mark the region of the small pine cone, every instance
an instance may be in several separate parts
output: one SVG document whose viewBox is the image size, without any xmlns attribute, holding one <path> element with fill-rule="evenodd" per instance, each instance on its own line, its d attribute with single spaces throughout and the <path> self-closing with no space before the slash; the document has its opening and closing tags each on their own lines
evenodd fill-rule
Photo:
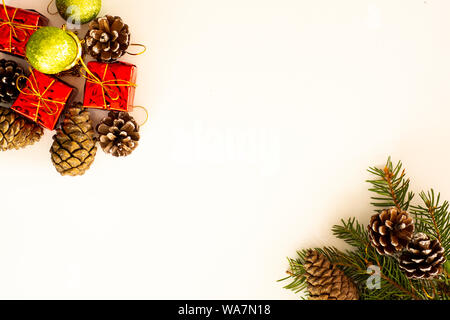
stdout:
<svg viewBox="0 0 450 320">
<path fill-rule="evenodd" d="M 422 233 L 420 233 L 415 235 L 407 247 L 407 250 L 400 256 L 399 263 L 400 268 L 405 272 L 408 278 L 413 279 L 432 279 L 441 274 L 443 270 L 443 266 L 446 261 L 445 255 L 445 251 L 441 244 L 438 240 L 431 240 L 429 236 Z"/>
<path fill-rule="evenodd" d="M 33 144 L 39 141 L 44 133 L 42 128 L 35 123 L 16 113 L 10 109 L 0 107 L 0 151 L 4 151 L 24 148 Z"/>
<path fill-rule="evenodd" d="M 398 208 L 393 208 L 383 211 L 379 214 L 375 215 L 371 218 L 370 224 L 368 228 L 369 236 L 372 245 L 380 255 L 394 255 L 394 254 L 402 251 L 407 245 L 413 236 L 414 228 L 413 219 L 409 217 L 408 213 L 404 211 L 399 212 Z"/>
<path fill-rule="evenodd" d="M 115 61 L 124 55 L 130 44 L 130 33 L 128 25 L 125 24 L 120 17 L 107 15 L 107 16 L 98 18 L 92 21 L 89 25 L 89 30 L 85 37 L 85 44 L 87 52 L 94 58 L 102 62 L 111 62 Z"/>
<path fill-rule="evenodd" d="M 76 103 L 67 109 L 62 127 L 57 132 L 53 138 L 54 141 L 50 151 L 53 164 L 59 173 L 64 176 L 79 176 L 84 175 L 94 162 L 97 150 L 94 129 L 91 120 L 89 111 L 85 109 L 81 103 Z"/>
<path fill-rule="evenodd" d="M 0 103 L 11 104 L 15 101 L 19 94 L 19 90 L 17 88 L 17 82 L 18 78 L 24 75 L 24 69 L 15 62 L 9 60 L 1 59 L 0 62 Z M 19 84 L 22 88 L 25 85 L 26 79 L 22 78 L 19 80 Z"/>
<path fill-rule="evenodd" d="M 140 138 L 139 132 L 140 128 L 134 119 L 128 113 L 111 111 L 106 118 L 101 121 L 97 127 L 97 131 L 100 136 L 100 145 L 105 152 L 111 154 L 116 157 L 124 157 L 129 155 L 137 148 Z"/>
<path fill-rule="evenodd" d="M 308 290 L 310 294 L 310 300 L 359 300 L 359 294 L 356 286 L 351 279 L 346 276 L 343 271 L 336 266 L 332 265 L 330 261 L 323 255 L 315 251 L 311 250 L 305 260 L 304 268 L 306 272 L 306 277 L 308 284 Z"/>
</svg>

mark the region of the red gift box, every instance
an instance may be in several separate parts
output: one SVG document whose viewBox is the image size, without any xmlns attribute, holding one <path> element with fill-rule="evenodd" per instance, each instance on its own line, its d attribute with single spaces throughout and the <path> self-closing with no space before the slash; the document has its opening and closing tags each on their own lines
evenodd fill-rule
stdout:
<svg viewBox="0 0 450 320">
<path fill-rule="evenodd" d="M 31 72 L 27 80 L 25 88 L 21 89 L 19 96 L 11 108 L 12 109 L 42 126 L 50 130 L 54 129 L 63 110 L 66 104 L 69 100 L 72 94 L 75 93 L 75 88 L 53 77 L 46 75 L 35 70 L 30 70 Z"/>
<path fill-rule="evenodd" d="M 48 19 L 38 13 L 39 12 L 6 6 L 3 1 L 3 6 L 0 6 L 0 51 L 22 57 L 25 57 L 26 45 L 32 34 L 41 26 L 46 26 L 48 23 Z"/>
<path fill-rule="evenodd" d="M 124 111 L 128 112 L 132 110 L 134 100 L 136 84 L 137 70 L 136 66 L 128 63 L 120 62 L 111 63 L 93 62 L 89 62 L 87 66 L 88 71 L 86 77 L 84 100 L 84 106 L 87 108 L 92 108 L 108 110 Z"/>
</svg>

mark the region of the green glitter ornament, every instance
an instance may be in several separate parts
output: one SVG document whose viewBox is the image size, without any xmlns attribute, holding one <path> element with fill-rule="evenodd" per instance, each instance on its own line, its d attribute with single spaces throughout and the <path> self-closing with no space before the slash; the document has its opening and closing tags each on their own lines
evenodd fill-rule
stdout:
<svg viewBox="0 0 450 320">
<path fill-rule="evenodd" d="M 56 74 L 71 69 L 79 60 L 81 58 L 82 48 L 81 44 L 76 35 L 63 29 L 61 29 L 54 27 L 42 27 L 35 32 L 30 38 L 26 47 L 26 57 L 33 68 L 45 74 Z"/>
<path fill-rule="evenodd" d="M 101 9 L 102 4 L 101 0 L 56 0 L 56 6 L 61 17 L 72 24 L 85 24 L 91 21 L 97 17 Z"/>
</svg>

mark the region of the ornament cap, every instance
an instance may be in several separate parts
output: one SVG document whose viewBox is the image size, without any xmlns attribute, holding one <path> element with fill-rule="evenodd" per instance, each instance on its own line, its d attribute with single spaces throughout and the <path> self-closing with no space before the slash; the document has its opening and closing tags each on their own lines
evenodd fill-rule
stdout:
<svg viewBox="0 0 450 320">
<path fill-rule="evenodd" d="M 62 71 L 66 71 L 71 69 L 77 65 L 77 64 L 82 58 L 83 45 L 81 41 L 76 34 L 68 30 L 67 29 L 66 25 L 64 24 L 61 29 L 68 33 L 67 34 L 71 36 L 75 42 L 77 46 L 77 54 L 73 61 Z"/>
</svg>

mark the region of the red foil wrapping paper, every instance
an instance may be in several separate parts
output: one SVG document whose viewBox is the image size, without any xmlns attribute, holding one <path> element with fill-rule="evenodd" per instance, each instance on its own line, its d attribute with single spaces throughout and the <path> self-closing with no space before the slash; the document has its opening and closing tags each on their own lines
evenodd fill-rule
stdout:
<svg viewBox="0 0 450 320">
<path fill-rule="evenodd" d="M 85 108 L 91 108 L 130 112 L 133 108 L 136 84 L 137 70 L 136 66 L 128 63 L 120 62 L 111 63 L 93 62 L 89 62 L 87 66 L 91 74 L 86 75 L 87 80 L 85 85 L 84 104 Z"/>
<path fill-rule="evenodd" d="M 66 104 L 68 103 L 72 93 L 75 93 L 75 89 L 67 84 L 53 77 L 41 73 L 35 70 L 34 69 L 28 77 L 26 87 L 22 89 L 17 99 L 11 108 L 15 111 L 44 127 L 50 130 L 54 129 Z"/>
<path fill-rule="evenodd" d="M 26 45 L 32 34 L 41 26 L 46 26 L 48 23 L 48 19 L 37 12 L 8 6 L 0 4 L 0 51 L 21 57 L 25 57 Z"/>
</svg>

